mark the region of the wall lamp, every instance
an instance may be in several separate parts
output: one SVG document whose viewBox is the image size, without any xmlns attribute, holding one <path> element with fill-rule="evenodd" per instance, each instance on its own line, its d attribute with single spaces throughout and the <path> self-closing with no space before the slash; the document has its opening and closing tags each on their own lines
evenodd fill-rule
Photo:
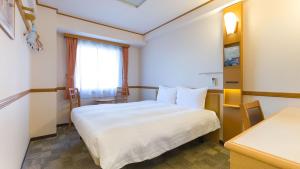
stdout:
<svg viewBox="0 0 300 169">
<path fill-rule="evenodd" d="M 224 16 L 224 21 L 227 34 L 227 35 L 232 34 L 234 34 L 236 32 L 238 23 L 238 19 L 236 15 L 232 12 L 227 12 L 229 13 L 225 13 Z"/>
</svg>

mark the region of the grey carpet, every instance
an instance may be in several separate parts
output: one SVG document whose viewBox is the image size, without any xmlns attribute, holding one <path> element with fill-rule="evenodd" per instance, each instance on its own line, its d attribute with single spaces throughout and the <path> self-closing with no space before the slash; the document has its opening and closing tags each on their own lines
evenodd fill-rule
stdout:
<svg viewBox="0 0 300 169">
<path fill-rule="evenodd" d="M 80 138 L 76 130 L 72 126 L 71 128 L 65 127 L 58 127 L 58 135 L 55 137 L 31 142 L 23 165 L 23 169 L 99 169 L 100 167 L 96 166 L 93 161 L 86 147 Z M 151 160 L 139 163 L 127 165 L 122 169 L 229 169 L 229 158 L 228 151 L 224 149 L 221 145 L 207 142 L 200 142 L 196 140 L 182 146 Z"/>
</svg>

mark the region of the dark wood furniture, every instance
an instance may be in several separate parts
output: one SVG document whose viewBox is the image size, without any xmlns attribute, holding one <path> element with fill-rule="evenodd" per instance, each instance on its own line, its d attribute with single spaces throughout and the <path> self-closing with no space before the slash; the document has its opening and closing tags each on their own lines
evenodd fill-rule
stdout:
<svg viewBox="0 0 300 169">
<path fill-rule="evenodd" d="M 242 116 L 244 129 L 247 129 L 251 127 L 264 120 L 265 119 L 259 101 L 254 101 L 254 102 L 243 104 L 243 107 L 244 111 L 242 111 Z"/>
</svg>

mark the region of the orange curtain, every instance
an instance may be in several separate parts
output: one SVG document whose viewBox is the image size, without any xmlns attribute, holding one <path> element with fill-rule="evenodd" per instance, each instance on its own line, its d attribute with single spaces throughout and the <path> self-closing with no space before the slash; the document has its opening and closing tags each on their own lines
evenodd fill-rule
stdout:
<svg viewBox="0 0 300 169">
<path fill-rule="evenodd" d="M 129 95 L 128 80 L 128 47 L 124 47 L 122 48 L 123 56 L 123 63 L 122 78 L 122 94 L 123 96 L 127 96 Z"/>
<path fill-rule="evenodd" d="M 66 81 L 66 85 L 65 98 L 68 99 L 68 92 L 69 88 L 74 88 L 74 78 L 75 66 L 76 60 L 77 46 L 78 40 L 79 39 L 75 38 L 66 37 L 66 41 L 67 53 L 66 57 L 67 61 L 67 68 Z"/>
</svg>

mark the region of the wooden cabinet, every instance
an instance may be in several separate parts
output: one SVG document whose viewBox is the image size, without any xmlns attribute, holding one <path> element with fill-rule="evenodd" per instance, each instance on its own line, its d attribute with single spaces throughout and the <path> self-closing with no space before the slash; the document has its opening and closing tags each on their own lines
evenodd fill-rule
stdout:
<svg viewBox="0 0 300 169">
<path fill-rule="evenodd" d="M 223 111 L 223 140 L 226 141 L 230 140 L 232 138 L 237 135 L 241 133 L 242 129 L 241 117 L 240 108 L 234 107 L 228 107 L 224 106 Z"/>
<path fill-rule="evenodd" d="M 242 129 L 241 107 L 242 101 L 243 79 L 243 39 L 242 6 L 242 2 L 240 2 L 235 4 L 224 9 L 223 14 L 224 16 L 229 13 L 234 14 L 237 19 L 237 23 L 236 32 L 229 34 L 228 35 L 226 29 L 224 21 L 224 37 L 224 53 L 223 51 L 224 57 L 223 77 L 224 79 L 224 94 L 223 117 L 223 141 L 227 141 L 233 137 L 241 133 Z"/>
</svg>

